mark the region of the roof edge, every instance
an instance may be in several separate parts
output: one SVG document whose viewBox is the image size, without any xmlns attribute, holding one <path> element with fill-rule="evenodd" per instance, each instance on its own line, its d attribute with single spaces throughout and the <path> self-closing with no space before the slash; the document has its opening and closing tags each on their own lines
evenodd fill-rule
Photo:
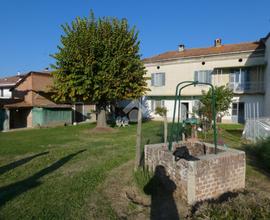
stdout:
<svg viewBox="0 0 270 220">
<path fill-rule="evenodd" d="M 265 49 L 256 49 L 254 50 L 248 50 L 233 52 L 229 52 L 219 53 L 204 55 L 192 56 L 182 57 L 178 57 L 172 58 L 162 59 L 151 61 L 152 60 L 146 61 L 143 60 L 148 59 L 152 59 L 150 58 L 146 58 L 141 61 L 146 64 L 160 62 L 172 61 L 185 59 L 189 59 L 205 57 L 211 57 L 221 55 L 228 55 L 241 53 L 246 52 L 262 51 Z"/>
</svg>

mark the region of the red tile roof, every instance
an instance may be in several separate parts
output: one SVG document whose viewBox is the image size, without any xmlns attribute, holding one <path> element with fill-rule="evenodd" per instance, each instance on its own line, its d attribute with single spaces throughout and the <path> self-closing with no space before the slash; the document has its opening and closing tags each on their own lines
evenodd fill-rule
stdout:
<svg viewBox="0 0 270 220">
<path fill-rule="evenodd" d="M 73 107 L 69 104 L 47 104 L 33 105 L 21 100 L 19 101 L 13 101 L 13 103 L 4 104 L 4 107 L 7 108 L 18 108 L 35 107 L 52 108 L 71 108 Z"/>
<path fill-rule="evenodd" d="M 9 108 L 13 108 L 28 107 L 32 107 L 34 106 L 24 101 L 20 101 L 18 102 L 11 103 L 9 104 L 5 104 L 4 107 Z"/>
<path fill-rule="evenodd" d="M 17 76 L 12 76 L 8 77 L 0 78 L 0 86 L 9 85 L 15 85 L 20 79 L 24 77 L 24 75 L 15 75 Z"/>
<path fill-rule="evenodd" d="M 19 84 L 20 81 L 28 77 L 31 73 L 35 74 L 46 75 L 51 76 L 51 72 L 49 71 L 30 71 L 30 72 L 19 75 L 12 76 L 8 77 L 0 78 L 0 86 L 11 85 L 15 85 Z"/>
<path fill-rule="evenodd" d="M 218 47 L 198 48 L 185 49 L 185 50 L 180 52 L 178 51 L 171 51 L 167 52 L 148 58 L 143 59 L 143 63 L 148 63 L 165 60 L 186 58 L 193 57 L 206 56 L 210 55 L 223 54 L 236 52 L 249 51 L 262 50 L 266 47 L 265 46 L 261 41 L 259 42 L 253 42 L 234 44 L 229 44 L 218 46 Z"/>
</svg>

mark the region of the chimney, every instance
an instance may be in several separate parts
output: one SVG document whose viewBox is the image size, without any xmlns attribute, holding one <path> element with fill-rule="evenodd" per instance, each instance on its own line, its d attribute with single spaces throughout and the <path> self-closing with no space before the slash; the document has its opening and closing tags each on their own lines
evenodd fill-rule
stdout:
<svg viewBox="0 0 270 220">
<path fill-rule="evenodd" d="M 215 38 L 214 45 L 216 47 L 220 47 L 221 45 L 221 38 L 217 38 L 216 40 Z"/>
<path fill-rule="evenodd" d="M 185 50 L 185 45 L 184 44 L 180 44 L 178 47 L 178 51 L 181 52 Z"/>
</svg>

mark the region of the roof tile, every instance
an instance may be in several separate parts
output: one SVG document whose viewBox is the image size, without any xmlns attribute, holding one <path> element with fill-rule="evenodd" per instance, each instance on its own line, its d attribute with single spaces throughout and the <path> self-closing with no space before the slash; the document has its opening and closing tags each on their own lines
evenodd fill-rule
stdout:
<svg viewBox="0 0 270 220">
<path fill-rule="evenodd" d="M 223 54 L 235 52 L 248 51 L 258 50 L 263 49 L 265 48 L 264 44 L 260 41 L 258 42 L 253 42 L 234 44 L 230 44 L 222 45 L 218 47 L 199 48 L 185 49 L 186 50 L 180 52 L 178 51 L 171 51 L 167 52 L 148 58 L 143 59 L 143 62 L 148 63 L 165 60 L 171 59 L 186 58 L 201 56 L 205 56 L 219 54 Z"/>
</svg>

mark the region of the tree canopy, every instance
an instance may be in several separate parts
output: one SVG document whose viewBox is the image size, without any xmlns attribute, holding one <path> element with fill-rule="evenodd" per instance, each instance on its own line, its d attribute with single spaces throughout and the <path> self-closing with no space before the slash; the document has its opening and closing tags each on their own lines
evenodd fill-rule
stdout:
<svg viewBox="0 0 270 220">
<path fill-rule="evenodd" d="M 106 17 L 96 19 L 92 11 L 89 17 L 77 18 L 70 24 L 61 25 L 64 33 L 61 37 L 61 45 L 58 46 L 58 52 L 51 56 L 57 61 L 52 67 L 53 69 L 54 85 L 53 89 L 54 93 L 54 99 L 58 101 L 67 102 L 83 101 L 92 103 L 103 109 L 109 104 L 121 99 L 135 99 L 142 96 L 147 90 L 147 85 L 145 75 L 145 68 L 140 58 L 138 34 L 135 27 L 130 28 L 126 19 L 118 20 L 120 19 Z"/>
<path fill-rule="evenodd" d="M 221 115 L 222 116 L 226 113 L 229 108 L 232 101 L 233 95 L 233 93 L 231 89 L 226 86 L 219 86 L 214 87 L 216 102 L 216 106 L 215 104 L 216 109 L 216 113 Z M 200 99 L 201 104 L 198 110 L 200 115 L 207 118 L 210 122 L 212 119 L 212 91 L 211 87 L 208 91 L 202 90 L 202 95 Z"/>
</svg>

